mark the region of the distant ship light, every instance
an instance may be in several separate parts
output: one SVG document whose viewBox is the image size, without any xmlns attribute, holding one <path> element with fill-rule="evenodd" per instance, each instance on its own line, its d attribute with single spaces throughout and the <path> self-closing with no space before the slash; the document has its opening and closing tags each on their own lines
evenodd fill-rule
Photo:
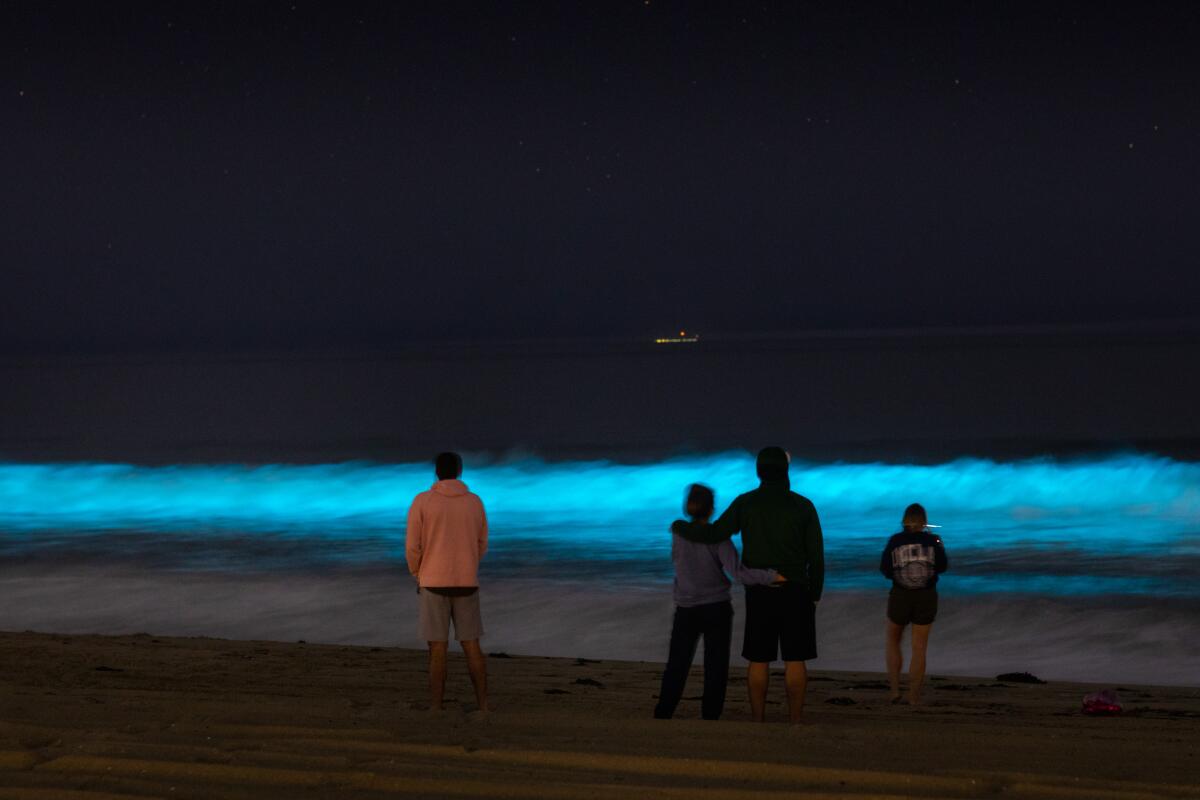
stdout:
<svg viewBox="0 0 1200 800">
<path fill-rule="evenodd" d="M 694 333 L 689 334 L 684 330 L 680 330 L 677 336 L 660 337 L 653 340 L 657 344 L 674 344 L 695 343 L 699 341 L 699 335 Z"/>
</svg>

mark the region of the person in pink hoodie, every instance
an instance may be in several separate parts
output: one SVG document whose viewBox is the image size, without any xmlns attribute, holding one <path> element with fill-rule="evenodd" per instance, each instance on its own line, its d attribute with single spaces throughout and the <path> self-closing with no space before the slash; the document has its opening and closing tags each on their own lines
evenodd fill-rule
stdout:
<svg viewBox="0 0 1200 800">
<path fill-rule="evenodd" d="M 457 453 L 443 452 L 435 458 L 436 481 L 430 489 L 415 496 L 408 513 L 405 544 L 408 567 L 418 584 L 419 606 L 419 635 L 428 642 L 431 709 L 442 709 L 447 672 L 446 662 L 450 624 L 453 620 L 455 636 L 464 651 L 479 710 L 488 711 L 486 659 L 478 642 L 483 633 L 479 598 L 478 565 L 487 548 L 487 520 L 482 501 L 460 479 L 463 461 Z"/>
</svg>

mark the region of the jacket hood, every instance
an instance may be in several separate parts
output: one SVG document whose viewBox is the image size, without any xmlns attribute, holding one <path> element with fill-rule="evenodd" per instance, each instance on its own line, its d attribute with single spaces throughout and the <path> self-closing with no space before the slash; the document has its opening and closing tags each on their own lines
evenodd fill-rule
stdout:
<svg viewBox="0 0 1200 800">
<path fill-rule="evenodd" d="M 432 485 L 431 490 L 440 495 L 450 497 L 465 495 L 469 492 L 467 485 L 459 479 L 446 479 L 437 481 Z"/>
<path fill-rule="evenodd" d="M 785 450 L 779 447 L 765 447 L 759 453 L 756 460 L 756 469 L 758 477 L 765 483 L 770 482 L 786 481 L 788 474 L 789 458 Z"/>
</svg>

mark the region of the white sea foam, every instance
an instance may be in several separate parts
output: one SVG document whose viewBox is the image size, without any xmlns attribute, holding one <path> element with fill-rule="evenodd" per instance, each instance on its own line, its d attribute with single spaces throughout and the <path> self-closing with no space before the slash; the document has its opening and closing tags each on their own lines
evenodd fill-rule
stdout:
<svg viewBox="0 0 1200 800">
<path fill-rule="evenodd" d="M 59 569 L 7 573 L 0 584 L 7 601 L 0 609 L 0 629 L 79 633 L 138 633 L 390 646 L 424 647 L 416 633 L 416 597 L 411 580 L 401 572 L 348 572 L 306 575 L 157 574 L 125 570 L 86 572 Z M 944 597 L 931 641 L 929 657 L 931 674 L 989 676 L 1012 671 L 1029 671 L 1046 679 L 1181 685 L 1200 685 L 1200 607 L 1145 598 L 1130 603 L 1012 595 Z M 595 582 L 484 580 L 485 649 L 512 654 L 664 661 L 673 610 L 668 586 L 606 587 Z M 882 634 L 886 591 L 828 593 L 818 607 L 819 657 L 813 668 L 882 671 Z M 731 660 L 738 664 L 743 610 L 740 591 L 734 590 L 735 632 Z"/>
</svg>

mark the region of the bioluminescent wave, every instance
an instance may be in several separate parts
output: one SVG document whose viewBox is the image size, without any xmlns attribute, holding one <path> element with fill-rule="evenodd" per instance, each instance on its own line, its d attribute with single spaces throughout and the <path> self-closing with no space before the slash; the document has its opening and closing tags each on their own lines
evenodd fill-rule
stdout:
<svg viewBox="0 0 1200 800">
<path fill-rule="evenodd" d="M 947 590 L 973 593 L 1016 592 L 1069 595 L 1126 593 L 1200 596 L 1191 579 L 1200 564 L 1200 464 L 1131 453 L 1087 461 L 1038 460 L 1006 463 L 968 459 L 930 466 L 878 464 L 793 464 L 792 487 L 815 501 L 825 528 L 830 586 L 877 586 L 876 558 L 907 503 L 923 502 L 947 542 L 954 567 Z M 46 559 L 139 558 L 160 566 L 254 569 L 395 563 L 401 556 L 405 510 L 412 497 L 433 481 L 427 464 L 344 463 L 325 465 L 193 465 L 150 467 L 114 464 L 0 464 L 0 528 L 4 555 Z M 584 579 L 603 571 L 607 580 L 632 582 L 669 579 L 667 524 L 678 515 L 685 485 L 698 480 L 716 488 L 719 507 L 756 484 L 751 455 L 727 453 L 635 465 L 599 461 L 550 463 L 528 460 L 469 465 L 464 479 L 485 500 L 492 524 L 492 551 L 485 569 L 497 575 L 522 578 L 565 577 Z"/>
<path fill-rule="evenodd" d="M 113 464 L 0 464 L 0 526 L 32 529 L 85 522 L 93 525 L 227 523 L 253 527 L 326 522 L 357 518 L 394 518 L 433 478 L 426 464 L 388 465 L 345 463 L 328 465 L 197 465 L 153 467 Z M 908 499 L 916 497 L 945 514 L 987 512 L 1032 521 L 1100 513 L 1128 520 L 1147 519 L 1200 523 L 1200 465 L 1144 455 L 1119 455 L 1100 460 L 1060 462 L 1048 459 L 1006 463 L 967 459 L 931 466 L 876 464 L 793 464 L 791 472 L 793 488 L 812 498 L 824 515 L 878 513 L 890 519 Z M 647 513 L 674 514 L 687 484 L 698 480 L 712 485 L 726 500 L 755 485 L 752 457 L 740 452 L 638 465 L 590 462 L 547 463 L 531 460 L 469 467 L 464 478 L 484 497 L 493 515 L 535 515 L 554 522 L 636 517 Z M 1122 524 L 1098 527 L 1093 534 L 1124 537 Z"/>
<path fill-rule="evenodd" d="M 939 586 L 944 599 L 932 656 L 940 671 L 974 676 L 1027 669 L 1048 677 L 1194 684 L 1200 648 L 1200 465 L 1135 453 L 1090 460 L 958 461 L 932 465 L 794 463 L 791 484 L 818 507 L 825 530 L 827 589 L 819 609 L 820 668 L 879 669 L 882 608 L 888 585 L 876 570 L 881 549 L 908 502 L 923 502 L 947 543 L 952 568 Z M 433 483 L 429 464 L 228 465 L 10 464 L 0 465 L 0 587 L 0 627 L 65 632 L 138 632 L 422 646 L 414 631 L 415 599 L 403 558 L 404 516 L 412 497 Z M 464 478 L 488 505 L 492 542 L 482 568 L 489 646 L 518 653 L 661 660 L 670 619 L 669 521 L 678 516 L 686 485 L 699 480 L 716 488 L 719 508 L 757 483 L 750 453 L 728 453 L 641 464 L 517 460 L 468 463 Z"/>
</svg>

